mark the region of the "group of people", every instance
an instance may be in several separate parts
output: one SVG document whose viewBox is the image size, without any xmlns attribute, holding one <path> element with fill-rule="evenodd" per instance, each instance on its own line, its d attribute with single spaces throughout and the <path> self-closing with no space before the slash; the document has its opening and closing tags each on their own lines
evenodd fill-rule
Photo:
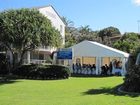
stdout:
<svg viewBox="0 0 140 105">
<path fill-rule="evenodd" d="M 122 62 L 120 61 L 115 60 L 114 62 L 110 62 L 110 64 L 108 65 L 106 64 L 101 67 L 101 75 L 106 75 L 117 74 L 121 74 L 122 69 L 121 71 L 122 67 Z"/>
<path fill-rule="evenodd" d="M 77 73 L 86 74 L 95 74 L 96 67 L 95 64 L 90 65 L 92 64 L 85 64 L 81 65 L 81 63 L 77 63 L 72 65 L 73 73 Z"/>
<path fill-rule="evenodd" d="M 114 69 L 112 73 L 115 75 L 123 75 L 124 74 L 122 68 L 122 62 L 120 61 L 115 60 L 113 63 L 113 65 Z"/>
<path fill-rule="evenodd" d="M 122 62 L 120 61 L 115 60 L 113 63 L 113 66 L 117 69 L 121 69 L 122 67 Z"/>
<path fill-rule="evenodd" d="M 109 66 L 106 64 L 101 67 L 101 75 L 107 75 L 112 74 L 112 63 L 110 62 Z"/>
<path fill-rule="evenodd" d="M 74 65 L 74 62 L 72 66 L 73 72 L 73 73 L 84 74 L 96 74 L 96 65 L 94 64 L 87 64 L 75 63 Z M 122 63 L 123 62 L 119 61 L 116 60 L 112 62 L 111 61 L 109 65 L 105 64 L 106 65 L 101 66 L 101 70 L 100 74 L 103 75 L 111 75 L 117 73 L 115 72 L 120 72 L 122 67 Z"/>
</svg>

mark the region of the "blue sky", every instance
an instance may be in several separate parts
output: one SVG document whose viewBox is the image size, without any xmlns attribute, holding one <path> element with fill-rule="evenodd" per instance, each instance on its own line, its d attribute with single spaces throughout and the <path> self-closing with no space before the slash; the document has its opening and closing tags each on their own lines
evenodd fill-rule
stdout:
<svg viewBox="0 0 140 105">
<path fill-rule="evenodd" d="M 0 0 L 0 11 L 7 10 L 7 9 L 24 8 L 29 8 L 41 6 L 51 5 L 57 10 L 60 15 L 60 16 L 64 16 L 68 18 L 70 20 L 74 22 L 75 26 L 75 27 L 86 26 L 84 25 L 89 25 L 92 30 L 98 30 L 102 29 L 106 27 L 113 26 L 119 28 L 119 31 L 120 29 L 121 33 L 128 32 L 138 32 L 138 20 L 140 20 L 140 0 Z"/>
</svg>

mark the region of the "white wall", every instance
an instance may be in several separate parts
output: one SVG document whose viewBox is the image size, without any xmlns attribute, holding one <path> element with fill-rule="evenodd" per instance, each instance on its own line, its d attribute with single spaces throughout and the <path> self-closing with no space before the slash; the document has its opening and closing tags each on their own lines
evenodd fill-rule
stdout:
<svg viewBox="0 0 140 105">
<path fill-rule="evenodd" d="M 61 20 L 59 16 L 53 8 L 52 6 L 47 6 L 45 7 L 39 8 L 40 13 L 41 13 L 48 18 L 51 22 L 53 27 L 54 27 L 59 31 L 60 31 L 61 36 L 62 34 L 63 42 L 63 46 L 65 43 L 65 25 L 62 20 Z"/>
</svg>

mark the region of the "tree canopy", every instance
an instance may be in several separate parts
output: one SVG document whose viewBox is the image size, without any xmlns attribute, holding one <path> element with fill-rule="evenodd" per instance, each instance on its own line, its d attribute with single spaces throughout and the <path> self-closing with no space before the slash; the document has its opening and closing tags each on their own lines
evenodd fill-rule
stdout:
<svg viewBox="0 0 140 105">
<path fill-rule="evenodd" d="M 91 29 L 89 25 L 85 25 L 87 26 L 81 26 L 79 29 L 79 35 L 77 39 L 79 43 L 80 42 L 84 40 L 92 40 L 92 41 L 96 40 L 97 34 L 96 32 Z"/>
<path fill-rule="evenodd" d="M 140 39 L 140 38 L 137 33 L 125 33 L 121 38 L 120 40 L 115 42 L 113 45 L 113 47 L 117 48 L 117 49 L 130 53 L 136 52 L 134 51 L 139 47 L 140 43 L 139 45 Z"/>
<path fill-rule="evenodd" d="M 65 46 L 66 48 L 71 46 L 75 44 L 76 42 L 76 37 L 75 37 L 77 34 L 78 33 L 77 28 L 74 27 L 74 22 L 70 20 L 65 17 L 62 17 L 62 19 L 66 26 L 65 29 Z"/>
<path fill-rule="evenodd" d="M 61 36 L 58 30 L 57 30 L 53 27 L 52 26 L 50 20 L 48 19 L 40 13 L 39 12 L 38 10 L 34 9 L 20 9 L 16 10 L 12 10 L 4 11 L 0 13 L 0 26 L 1 30 L 0 35 L 0 43 L 2 43 L 7 49 L 9 51 L 12 53 L 14 59 L 14 53 L 17 53 L 17 51 L 20 55 L 20 61 L 22 61 L 22 58 L 25 53 L 30 50 L 32 50 L 43 44 L 43 45 L 48 46 L 52 46 L 57 47 L 61 45 Z"/>
<path fill-rule="evenodd" d="M 105 36 L 110 37 L 118 35 L 122 35 L 121 34 L 118 28 L 116 28 L 111 26 L 106 28 L 105 28 L 99 31 L 98 36 L 99 34 L 99 38 L 100 36 L 102 39 L 103 41 Z"/>
</svg>

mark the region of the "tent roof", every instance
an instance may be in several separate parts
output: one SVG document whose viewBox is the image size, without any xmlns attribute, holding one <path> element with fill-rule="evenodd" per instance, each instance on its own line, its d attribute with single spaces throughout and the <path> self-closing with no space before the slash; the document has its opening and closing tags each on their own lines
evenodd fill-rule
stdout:
<svg viewBox="0 0 140 105">
<path fill-rule="evenodd" d="M 129 57 L 129 54 L 124 52 L 110 47 L 96 42 L 90 41 L 84 40 L 86 41 L 83 41 L 71 47 L 73 49 L 74 55 L 75 56 L 82 56 L 93 57 L 91 56 L 96 57 L 94 56 L 98 57 L 96 56 L 101 57 Z"/>
</svg>

